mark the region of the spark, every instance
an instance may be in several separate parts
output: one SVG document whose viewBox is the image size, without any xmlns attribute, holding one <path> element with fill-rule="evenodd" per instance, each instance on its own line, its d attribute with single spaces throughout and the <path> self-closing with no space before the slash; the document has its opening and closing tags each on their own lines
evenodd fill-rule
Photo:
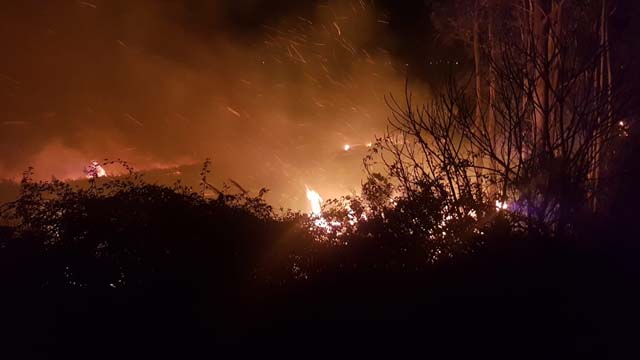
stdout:
<svg viewBox="0 0 640 360">
<path fill-rule="evenodd" d="M 124 116 L 131 120 L 137 125 L 141 127 L 144 127 L 144 124 L 134 117 L 128 113 L 125 113 Z"/>
<path fill-rule="evenodd" d="M 227 105 L 226 110 L 227 110 L 234 115 L 238 117 L 241 117 L 241 114 L 239 112 L 228 106 Z"/>
<path fill-rule="evenodd" d="M 97 8 L 97 5 L 87 2 L 83 1 L 79 1 L 81 2 L 77 2 L 82 6 L 89 7 L 95 9 Z"/>
<path fill-rule="evenodd" d="M 333 22 L 333 24 L 337 31 L 339 37 L 340 35 L 341 37 L 341 30 L 337 23 L 335 22 Z"/>
<path fill-rule="evenodd" d="M 292 48 L 296 55 L 295 58 L 291 52 L 290 50 L 289 52 L 290 56 L 295 59 L 297 58 L 300 61 L 305 64 L 308 62 L 305 59 L 298 50 L 293 43 L 292 41 L 290 45 L 290 48 L 291 50 Z"/>
</svg>

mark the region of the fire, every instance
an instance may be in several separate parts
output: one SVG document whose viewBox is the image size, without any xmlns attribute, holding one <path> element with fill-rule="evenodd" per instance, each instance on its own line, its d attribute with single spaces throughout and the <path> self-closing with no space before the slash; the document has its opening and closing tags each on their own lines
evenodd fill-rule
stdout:
<svg viewBox="0 0 640 360">
<path fill-rule="evenodd" d="M 322 211 L 321 207 L 322 199 L 316 191 L 312 190 L 307 187 L 306 194 L 311 206 L 311 213 L 315 227 L 322 229 L 327 232 L 331 232 L 335 228 L 339 228 L 342 223 L 335 221 L 328 222 L 322 215 Z"/>
<path fill-rule="evenodd" d="M 336 219 L 326 218 L 322 213 L 322 199 L 316 191 L 312 190 L 307 187 L 306 193 L 311 205 L 311 209 L 310 218 L 314 224 L 311 227 L 312 230 L 321 230 L 318 240 L 326 240 L 328 235 L 332 234 L 337 237 L 340 237 L 346 233 L 350 227 L 355 226 L 361 219 L 366 220 L 367 218 L 366 214 L 362 214 L 358 217 L 355 212 L 350 206 L 349 201 L 345 199 L 343 203 L 344 208 L 347 212 L 345 222 L 340 221 Z"/>
<path fill-rule="evenodd" d="M 504 210 L 508 209 L 508 204 L 505 200 L 505 202 L 498 200 L 496 200 L 495 203 L 496 209 L 497 211 Z"/>
<path fill-rule="evenodd" d="M 316 216 L 321 216 L 322 212 L 321 211 L 321 207 L 322 199 L 319 194 L 315 191 L 311 189 L 307 188 L 306 191 L 306 195 L 308 200 L 309 200 L 311 208 L 311 213 Z"/>
<path fill-rule="evenodd" d="M 86 166 L 84 171 L 85 175 L 88 179 L 95 178 L 103 177 L 107 176 L 107 174 L 103 167 L 96 161 L 91 161 L 90 165 Z"/>
<path fill-rule="evenodd" d="M 348 144 L 345 144 L 343 147 L 344 151 L 349 151 L 351 148 L 352 147 Z"/>
</svg>

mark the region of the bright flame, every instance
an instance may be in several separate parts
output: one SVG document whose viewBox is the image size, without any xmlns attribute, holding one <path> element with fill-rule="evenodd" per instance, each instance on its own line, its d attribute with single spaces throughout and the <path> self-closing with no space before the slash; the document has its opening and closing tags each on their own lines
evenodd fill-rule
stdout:
<svg viewBox="0 0 640 360">
<path fill-rule="evenodd" d="M 91 161 L 90 165 L 85 168 L 85 174 L 88 179 L 95 178 L 103 177 L 107 176 L 107 174 L 103 167 L 96 161 Z"/>
<path fill-rule="evenodd" d="M 308 188 L 307 187 L 306 194 L 308 200 L 309 200 L 311 208 L 311 211 L 313 215 L 320 216 L 321 214 L 321 207 L 322 199 L 319 194 L 315 191 Z"/>
<path fill-rule="evenodd" d="M 345 144 L 343 148 L 345 152 L 346 151 L 348 151 L 352 148 L 351 147 L 349 144 Z"/>
<path fill-rule="evenodd" d="M 372 147 L 372 143 L 370 142 L 366 144 L 366 147 Z"/>
<path fill-rule="evenodd" d="M 504 210 L 508 209 L 508 204 L 505 200 L 505 202 L 499 201 L 501 200 L 496 200 L 495 203 L 496 209 L 497 211 Z"/>
</svg>

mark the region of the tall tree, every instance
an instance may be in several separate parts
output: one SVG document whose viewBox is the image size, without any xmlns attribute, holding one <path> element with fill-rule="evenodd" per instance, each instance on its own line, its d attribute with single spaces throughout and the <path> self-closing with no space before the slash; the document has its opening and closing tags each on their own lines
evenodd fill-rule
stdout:
<svg viewBox="0 0 640 360">
<path fill-rule="evenodd" d="M 415 184 L 442 182 L 448 190 L 454 203 L 465 196 L 475 197 L 473 189 L 480 188 L 484 194 L 475 198 L 479 200 L 496 197 L 513 202 L 531 224 L 552 224 L 557 229 L 563 229 L 573 215 L 587 210 L 584 206 L 598 194 L 594 191 L 605 146 L 616 134 L 614 127 L 619 114 L 615 111 L 607 29 L 607 11 L 599 12 L 606 0 L 597 0 L 581 2 L 568 0 L 525 0 L 521 2 L 468 0 L 455 2 L 448 8 L 451 14 L 446 22 L 452 26 L 460 23 L 457 34 L 469 48 L 474 64 L 471 89 L 458 87 L 454 84 L 445 89 L 426 106 L 416 106 L 408 93 L 406 102 L 390 101 L 394 116 L 391 122 L 391 130 L 382 150 L 394 160 L 387 163 L 409 192 Z M 600 20 L 600 32 L 587 30 Z M 500 16 L 501 22 L 493 22 L 488 15 Z M 571 8 L 573 13 L 569 19 L 566 8 Z M 490 187 L 482 179 L 489 179 Z"/>
</svg>

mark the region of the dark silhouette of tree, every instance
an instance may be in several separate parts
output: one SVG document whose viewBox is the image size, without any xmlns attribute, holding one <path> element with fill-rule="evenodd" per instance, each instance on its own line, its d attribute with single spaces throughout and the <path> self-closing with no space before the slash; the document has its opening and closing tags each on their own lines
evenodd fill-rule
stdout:
<svg viewBox="0 0 640 360">
<path fill-rule="evenodd" d="M 621 127 L 629 126 L 623 102 L 629 97 L 613 83 L 610 59 L 611 46 L 606 39 L 608 14 L 606 1 L 579 3 L 555 1 L 529 1 L 523 8 L 508 2 L 467 2 L 469 6 L 451 5 L 456 9 L 468 9 L 460 13 L 454 11 L 448 23 L 463 22 L 475 28 L 479 20 L 464 20 L 481 10 L 498 14 L 505 20 L 502 24 L 491 24 L 491 37 L 472 37 L 476 63 L 474 87 L 453 81 L 424 104 L 417 102 L 407 88 L 402 100 L 392 95 L 387 100 L 392 114 L 387 132 L 378 142 L 378 147 L 368 160 L 370 168 L 390 176 L 407 197 L 416 192 L 419 183 L 443 188 L 450 202 L 448 209 L 459 216 L 469 210 L 456 203 L 468 200 L 476 204 L 507 204 L 513 217 L 521 217 L 522 224 L 532 232 L 562 233 L 576 231 L 575 220 L 596 213 L 598 198 L 605 199 L 607 188 L 600 179 L 616 177 L 611 165 Z M 479 74 L 482 63 L 488 64 L 489 89 L 479 88 L 485 73 Z M 566 11 L 569 6 L 582 16 L 570 21 Z M 478 42 L 484 43 L 484 60 L 479 62 Z M 468 29 L 459 28 L 464 38 Z M 595 21 L 599 30 L 592 30 Z"/>
</svg>

